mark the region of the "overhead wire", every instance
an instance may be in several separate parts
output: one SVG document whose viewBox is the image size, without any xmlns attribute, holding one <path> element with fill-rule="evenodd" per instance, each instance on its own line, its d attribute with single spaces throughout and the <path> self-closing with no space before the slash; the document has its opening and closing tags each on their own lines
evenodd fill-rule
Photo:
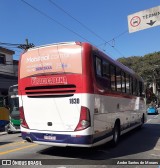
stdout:
<svg viewBox="0 0 160 168">
<path fill-rule="evenodd" d="M 110 40 L 108 42 L 112 41 L 114 38 L 114 40 L 121 37 L 122 36 L 128 32 L 128 30 L 126 30 L 121 33 L 114 37 Z"/>
<path fill-rule="evenodd" d="M 77 22 L 83 27 L 93 34 L 100 39 L 104 41 L 106 40 L 104 39 L 92 30 L 89 28 L 84 24 L 74 17 L 68 12 L 61 7 L 51 0 L 48 0 L 50 3 L 58 8 L 66 14 Z"/>
<path fill-rule="evenodd" d="M 23 50 L 16 47 L 12 47 L 5 45 L 4 46 L 0 45 L 0 47 L 7 48 L 5 49 L 13 50 L 18 53 L 21 53 L 22 51 Z M 17 50 L 18 49 L 20 50 Z"/>
<path fill-rule="evenodd" d="M 115 39 L 119 38 L 128 32 L 128 30 L 126 30 L 124 31 L 111 39 L 106 42 L 109 43 L 113 41 L 115 41 Z M 106 43 L 102 43 L 97 46 L 101 46 L 105 44 Z"/>
<path fill-rule="evenodd" d="M 112 40 L 107 41 L 96 33 L 81 22 L 70 14 L 70 13 L 66 11 L 61 7 L 51 0 L 48 0 L 51 4 L 55 6 L 61 10 L 65 13 L 70 17 L 76 21 L 82 26 L 97 37 L 103 41 L 104 41 L 104 43 L 100 45 L 94 45 L 98 47 L 99 47 L 99 46 L 108 44 L 111 47 L 121 55 L 123 55 L 115 46 L 115 45 L 110 44 L 111 41 L 115 42 L 115 38 L 116 39 L 125 34 L 128 31 L 125 31 L 116 36 L 112 38 Z M 67 27 L 47 14 L 30 4 L 24 0 L 21 0 L 21 2 L 22 2 L 31 7 L 31 8 L 35 10 L 42 15 L 55 22 L 64 28 L 80 37 L 81 38 L 91 43 L 90 41 L 78 33 L 71 29 Z M 22 44 L 18 44 L 4 43 L 0 42 L 0 45 L 8 45 L 6 46 L 14 47 L 15 45 L 16 48 Z"/>
<path fill-rule="evenodd" d="M 115 49 L 115 45 L 110 44 L 110 42 L 120 37 L 129 31 L 127 31 L 127 30 L 112 38 L 111 40 L 107 41 L 102 37 L 100 36 L 99 35 L 89 28 L 84 24 L 74 17 L 68 12 L 54 2 L 52 1 L 54 0 L 48 0 L 51 4 L 55 6 L 66 14 L 77 22 L 83 27 L 97 37 L 103 41 L 105 42 L 101 45 L 106 45 L 107 44 L 115 50 L 121 55 L 123 55 L 116 47 Z"/>
<path fill-rule="evenodd" d="M 0 42 L 0 46 L 1 45 L 14 46 L 18 46 L 22 44 L 19 44 L 7 43 Z"/>
<path fill-rule="evenodd" d="M 69 28 L 61 23 L 61 22 L 58 21 L 44 12 L 37 8 L 32 5 L 24 0 L 21 0 L 22 2 L 29 6 L 36 11 L 42 15 L 46 17 L 52 21 L 53 21 L 62 27 L 66 29 L 79 37 L 87 41 L 87 42 L 91 42 L 90 41 L 81 35 L 70 28 Z"/>
</svg>

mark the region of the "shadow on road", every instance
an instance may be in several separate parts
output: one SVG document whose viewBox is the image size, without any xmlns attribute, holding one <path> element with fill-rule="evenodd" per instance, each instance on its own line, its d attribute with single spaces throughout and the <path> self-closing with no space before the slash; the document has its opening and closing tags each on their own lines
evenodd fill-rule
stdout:
<svg viewBox="0 0 160 168">
<path fill-rule="evenodd" d="M 0 141 L 0 147 L 3 145 L 7 144 L 14 143 L 14 139 L 12 142 L 12 137 L 11 139 L 10 137 L 11 141 L 7 141 L 8 138 L 7 137 L 9 137 L 14 134 L 17 134 L 17 137 L 22 137 L 20 133 L 16 132 L 16 133 L 9 134 L 6 132 L 1 132 L 0 136 L 4 135 L 6 136 L 6 141 L 2 140 L 4 141 Z M 1 134 L 2 134 L 3 135 L 1 135 Z"/>
<path fill-rule="evenodd" d="M 3 145 L 9 144 L 14 142 L 12 141 L 8 142 L 0 142 L 0 147 Z"/>
<path fill-rule="evenodd" d="M 145 124 L 142 129 L 138 130 L 136 129 L 122 136 L 118 146 L 114 147 L 115 148 L 111 147 L 111 143 L 110 142 L 104 145 L 98 147 L 92 148 L 85 148 L 65 147 L 66 148 L 59 147 L 51 147 L 41 151 L 39 153 L 43 155 L 57 156 L 65 158 L 65 159 L 70 158 L 78 159 L 95 160 L 101 160 L 112 159 L 126 156 L 148 151 L 153 149 L 157 142 L 160 136 L 160 124 Z"/>
</svg>

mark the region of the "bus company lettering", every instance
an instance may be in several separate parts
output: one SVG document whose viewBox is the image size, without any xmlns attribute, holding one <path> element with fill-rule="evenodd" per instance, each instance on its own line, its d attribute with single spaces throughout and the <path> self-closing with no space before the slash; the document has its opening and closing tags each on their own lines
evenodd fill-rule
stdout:
<svg viewBox="0 0 160 168">
<path fill-rule="evenodd" d="M 42 56 L 37 56 L 31 57 L 31 56 L 26 58 L 26 63 L 30 63 L 44 61 L 51 60 L 62 59 L 67 58 L 71 55 L 67 54 L 60 54 L 62 53 L 55 55 L 54 54 L 50 54 Z"/>
<path fill-rule="evenodd" d="M 64 77 L 47 77 L 41 78 L 33 77 L 31 80 L 31 84 L 34 85 L 38 85 L 53 84 L 67 84 L 67 78 L 63 76 Z"/>
<path fill-rule="evenodd" d="M 38 57 L 31 57 L 27 58 L 27 63 L 30 62 L 35 62 L 48 60 L 51 58 L 48 56 L 40 56 Z"/>
</svg>

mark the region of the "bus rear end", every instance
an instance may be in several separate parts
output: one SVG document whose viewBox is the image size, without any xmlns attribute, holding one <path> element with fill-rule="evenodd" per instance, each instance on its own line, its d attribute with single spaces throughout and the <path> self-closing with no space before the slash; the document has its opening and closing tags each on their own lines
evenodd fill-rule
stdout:
<svg viewBox="0 0 160 168">
<path fill-rule="evenodd" d="M 75 43 L 66 43 L 64 44 L 59 44 L 44 46 L 36 48 L 31 49 L 24 53 L 21 57 L 19 68 L 19 87 L 20 105 L 21 131 L 23 139 L 25 139 L 31 142 L 35 142 L 40 144 L 44 144 L 58 146 L 78 146 L 87 147 L 91 146 L 92 142 L 91 113 L 89 100 L 91 99 L 90 94 L 88 94 L 84 91 L 86 87 L 85 88 L 84 83 L 86 77 L 83 72 L 82 46 Z"/>
</svg>

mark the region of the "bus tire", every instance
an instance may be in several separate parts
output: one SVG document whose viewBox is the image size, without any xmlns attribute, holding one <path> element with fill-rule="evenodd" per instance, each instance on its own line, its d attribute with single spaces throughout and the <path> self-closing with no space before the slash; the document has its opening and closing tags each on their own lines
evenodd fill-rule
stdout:
<svg viewBox="0 0 160 168">
<path fill-rule="evenodd" d="M 112 145 L 113 147 L 117 146 L 118 143 L 120 138 L 120 126 L 119 122 L 116 122 L 114 126 L 113 133 Z"/>
<path fill-rule="evenodd" d="M 141 120 L 142 122 L 142 126 L 145 122 L 145 120 L 144 113 Z"/>
<path fill-rule="evenodd" d="M 140 130 L 145 122 L 145 120 L 144 113 L 141 119 L 141 125 L 138 127 Z"/>
</svg>

